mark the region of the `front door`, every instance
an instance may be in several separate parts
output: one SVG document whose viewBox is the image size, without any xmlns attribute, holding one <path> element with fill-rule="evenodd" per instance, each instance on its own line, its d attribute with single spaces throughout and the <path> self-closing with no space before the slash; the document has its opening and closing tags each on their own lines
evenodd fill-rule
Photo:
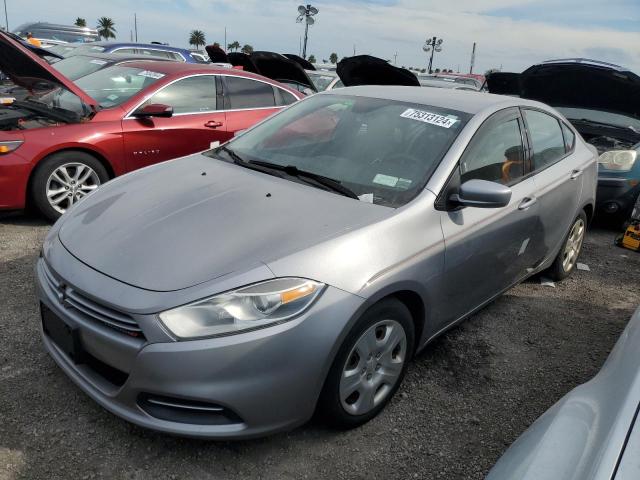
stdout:
<svg viewBox="0 0 640 480">
<path fill-rule="evenodd" d="M 534 195 L 535 185 L 532 179 L 526 177 L 528 171 L 523 123 L 518 109 L 508 109 L 497 113 L 483 124 L 470 143 L 444 192 L 450 190 L 452 185 L 458 185 L 473 179 L 480 179 L 505 184 L 511 188 L 512 196 L 509 204 L 502 208 L 476 208 L 468 207 L 441 212 L 441 223 L 445 244 L 445 266 L 443 282 L 443 311 L 441 328 L 465 315 L 494 297 L 525 276 L 536 263 L 536 232 L 540 224 L 539 207 Z"/>
<path fill-rule="evenodd" d="M 181 79 L 162 88 L 150 97 L 140 108 L 148 104 L 163 104 L 173 107 L 173 116 L 169 118 L 154 117 L 140 119 L 127 116 L 122 122 L 126 164 L 129 171 L 144 167 L 156 163 L 176 158 L 208 149 L 214 141 L 225 142 L 233 135 L 227 131 L 225 113 L 218 106 L 218 96 L 216 92 L 216 77 L 212 75 L 198 75 Z"/>
</svg>

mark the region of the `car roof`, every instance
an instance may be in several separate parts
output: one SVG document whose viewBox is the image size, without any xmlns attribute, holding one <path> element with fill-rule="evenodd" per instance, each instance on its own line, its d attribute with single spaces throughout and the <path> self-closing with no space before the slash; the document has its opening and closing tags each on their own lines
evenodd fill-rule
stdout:
<svg viewBox="0 0 640 480">
<path fill-rule="evenodd" d="M 173 60 L 147 56 L 139 54 L 129 54 L 107 53 L 84 52 L 77 55 L 66 57 L 65 59 L 69 58 L 85 57 L 105 60 L 110 63 L 120 63 L 134 61 L 157 62 L 170 62 Z M 176 62 L 180 64 L 184 62 Z"/>
<path fill-rule="evenodd" d="M 391 100 L 460 111 L 474 115 L 488 108 L 504 108 L 521 105 L 548 108 L 542 103 L 523 99 L 474 91 L 451 89 L 397 86 L 358 86 L 338 89 L 320 93 L 318 95 L 351 95 Z"/>
<path fill-rule="evenodd" d="M 568 58 L 566 59 L 557 59 L 547 60 L 535 65 L 584 65 L 614 70 L 622 72 L 630 71 L 628 69 L 619 65 L 601 61 L 591 59 L 583 58 Z"/>
</svg>

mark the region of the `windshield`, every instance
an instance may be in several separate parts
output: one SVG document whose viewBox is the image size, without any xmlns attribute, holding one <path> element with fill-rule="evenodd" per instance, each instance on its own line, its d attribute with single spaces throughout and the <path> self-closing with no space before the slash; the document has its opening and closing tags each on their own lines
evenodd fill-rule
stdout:
<svg viewBox="0 0 640 480">
<path fill-rule="evenodd" d="M 318 91 L 324 91 L 328 88 L 330 84 L 336 77 L 335 75 L 326 74 L 310 72 L 307 72 L 310 78 L 315 85 Z"/>
<path fill-rule="evenodd" d="M 111 66 L 77 79 L 74 83 L 97 102 L 101 108 L 110 108 L 121 104 L 142 90 L 153 84 L 165 75 L 164 74 L 143 69 L 123 66 Z M 66 89 L 59 88 L 37 99 L 51 107 L 60 108 L 71 111 L 83 116 L 88 114 L 88 107 L 82 103 L 78 97 Z"/>
<path fill-rule="evenodd" d="M 48 48 L 47 50 L 56 54 L 66 57 L 76 48 L 76 44 L 62 44 L 58 45 L 55 45 Z"/>
<path fill-rule="evenodd" d="M 363 201 L 397 208 L 414 198 L 423 188 L 429 177 L 470 117 L 468 114 L 452 110 L 381 99 L 320 94 L 298 103 L 231 142 L 226 147 L 245 162 L 267 162 L 283 166 L 293 166 L 299 170 L 330 178 L 354 192 Z M 211 156 L 223 158 L 223 151 L 210 151 Z"/>
<path fill-rule="evenodd" d="M 73 81 L 79 78 L 94 72 L 104 67 L 108 63 L 106 60 L 80 55 L 79 55 L 66 58 L 55 63 L 53 67 L 66 77 Z"/>
<path fill-rule="evenodd" d="M 608 124 L 625 128 L 631 127 L 635 130 L 640 131 L 640 119 L 631 117 L 631 116 L 596 110 L 578 108 L 560 107 L 554 107 L 559 111 L 569 120 L 586 120 Z"/>
<path fill-rule="evenodd" d="M 67 53 L 67 55 L 77 55 L 95 53 L 101 53 L 105 51 L 106 47 L 99 45 L 93 45 L 89 43 L 89 44 L 80 45 L 75 48 Z"/>
</svg>

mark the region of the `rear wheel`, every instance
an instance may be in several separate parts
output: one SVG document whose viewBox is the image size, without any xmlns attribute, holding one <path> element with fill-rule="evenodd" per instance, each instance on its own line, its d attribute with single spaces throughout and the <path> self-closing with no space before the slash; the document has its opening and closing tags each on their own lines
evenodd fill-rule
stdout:
<svg viewBox="0 0 640 480">
<path fill-rule="evenodd" d="M 414 328 L 411 314 L 405 305 L 396 299 L 389 299 L 375 305 L 365 312 L 343 342 L 327 377 L 318 405 L 319 411 L 327 422 L 339 428 L 352 428 L 365 423 L 377 415 L 385 406 L 396 392 L 404 376 L 414 345 Z"/>
<path fill-rule="evenodd" d="M 109 179 L 108 173 L 100 161 L 91 155 L 83 152 L 69 151 L 54 154 L 42 161 L 34 175 L 31 192 L 33 202 L 36 207 L 44 216 L 53 221 L 60 217 L 67 209 L 93 191 Z"/>
<path fill-rule="evenodd" d="M 558 281 L 562 280 L 570 275 L 576 267 L 577 261 L 581 252 L 587 226 L 587 217 L 583 210 L 574 221 L 556 258 L 548 271 L 549 276 L 554 280 Z"/>
</svg>

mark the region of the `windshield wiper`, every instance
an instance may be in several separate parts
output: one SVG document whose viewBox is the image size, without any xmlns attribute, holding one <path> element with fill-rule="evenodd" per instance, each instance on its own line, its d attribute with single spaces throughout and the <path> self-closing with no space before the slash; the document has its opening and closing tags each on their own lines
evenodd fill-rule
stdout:
<svg viewBox="0 0 640 480">
<path fill-rule="evenodd" d="M 356 193 L 344 186 L 337 180 L 328 177 L 298 169 L 296 166 L 290 165 L 285 166 L 269 162 L 263 161 L 245 160 L 233 150 L 226 146 L 224 146 L 219 149 L 229 155 L 235 164 L 264 173 L 274 175 L 274 173 L 281 173 L 303 180 L 307 179 L 313 181 L 305 183 L 318 185 L 347 197 L 360 200 Z M 282 178 L 279 174 L 275 176 Z"/>
<path fill-rule="evenodd" d="M 299 169 L 293 165 L 286 165 L 286 166 L 264 161 L 249 161 L 250 164 L 274 170 L 283 172 L 290 176 L 304 180 L 305 179 L 309 179 L 325 188 L 333 191 L 347 197 L 359 200 L 357 194 L 350 189 L 341 184 L 341 182 L 332 178 Z"/>
</svg>

